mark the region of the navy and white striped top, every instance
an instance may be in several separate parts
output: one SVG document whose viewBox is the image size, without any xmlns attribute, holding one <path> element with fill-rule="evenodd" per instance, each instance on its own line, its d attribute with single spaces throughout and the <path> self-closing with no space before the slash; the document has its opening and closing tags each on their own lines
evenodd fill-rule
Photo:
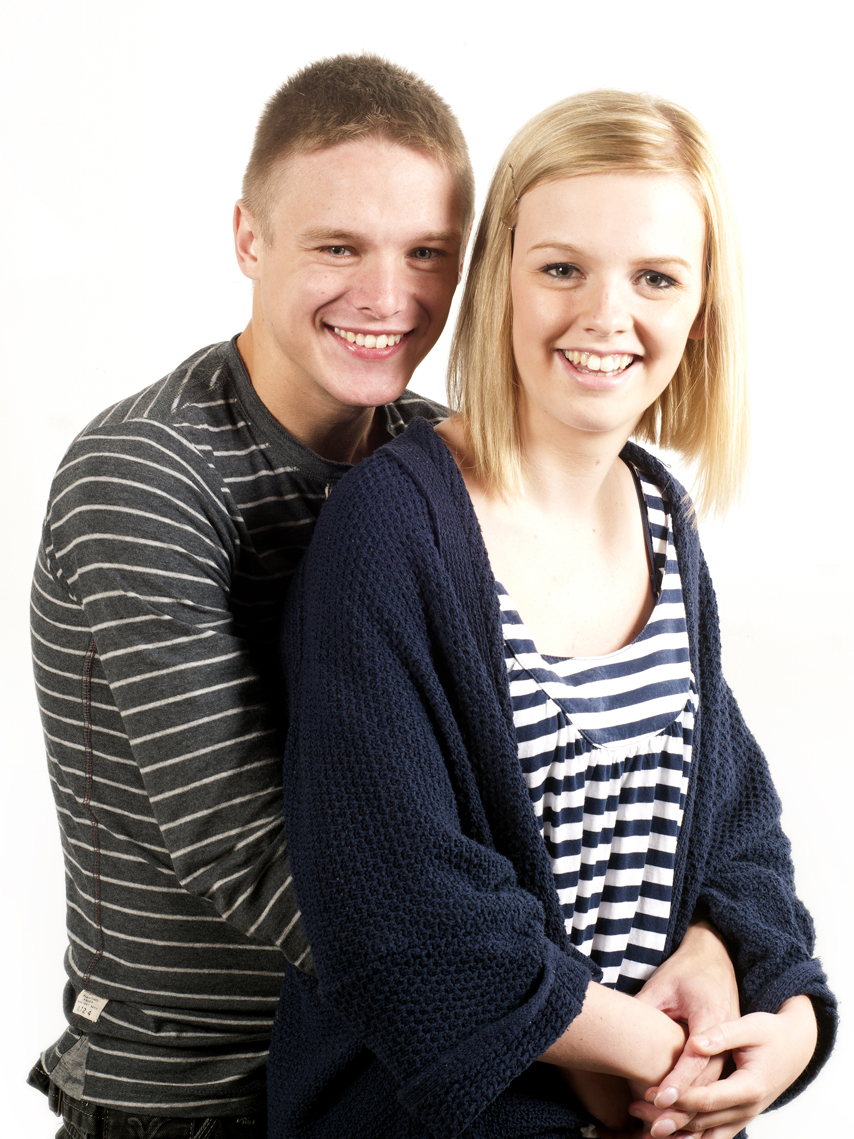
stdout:
<svg viewBox="0 0 854 1139">
<path fill-rule="evenodd" d="M 630 644 L 606 656 L 565 658 L 541 657 L 506 591 L 496 582 L 502 616 L 505 653 L 520 761 L 551 860 L 568 938 L 602 968 L 604 984 L 634 993 L 661 961 L 670 913 L 675 851 L 688 788 L 693 728 L 698 699 L 690 664 L 687 626 L 670 520 L 658 488 L 641 478 L 658 600 L 646 627 Z"/>
</svg>

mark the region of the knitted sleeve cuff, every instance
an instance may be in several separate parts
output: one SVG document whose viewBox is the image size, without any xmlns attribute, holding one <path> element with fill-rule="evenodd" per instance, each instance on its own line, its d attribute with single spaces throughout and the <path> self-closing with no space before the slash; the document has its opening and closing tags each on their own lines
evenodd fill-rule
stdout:
<svg viewBox="0 0 854 1139">
<path fill-rule="evenodd" d="M 838 1023 L 838 1016 L 835 998 L 827 986 L 825 975 L 818 961 L 812 958 L 791 968 L 760 993 L 745 1007 L 744 1012 L 763 1012 L 776 1013 L 784 1002 L 794 996 L 805 995 L 811 998 L 818 1028 L 817 1043 L 812 1057 L 803 1072 L 766 1110 L 773 1110 L 786 1104 L 802 1092 L 815 1078 L 827 1060 L 835 1042 Z"/>
<path fill-rule="evenodd" d="M 571 956 L 547 941 L 547 953 L 539 979 L 526 1002 L 500 1019 L 486 1026 L 448 1052 L 435 1064 L 420 1073 L 400 1090 L 399 1097 L 403 1105 L 438 1139 L 451 1139 L 462 1131 L 519 1075 L 541 1056 L 559 1037 L 581 1010 L 587 986 L 594 977 L 594 968 L 579 957 Z"/>
</svg>

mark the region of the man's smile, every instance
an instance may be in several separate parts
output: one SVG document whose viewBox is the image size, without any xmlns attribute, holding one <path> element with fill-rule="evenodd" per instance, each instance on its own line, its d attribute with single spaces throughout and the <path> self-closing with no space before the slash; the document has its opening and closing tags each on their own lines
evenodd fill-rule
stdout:
<svg viewBox="0 0 854 1139">
<path fill-rule="evenodd" d="M 399 344 L 401 339 L 407 333 L 395 333 L 391 332 L 376 334 L 376 333 L 356 331 L 333 327 L 332 331 L 339 337 L 348 343 L 371 349 L 381 349 Z"/>
</svg>

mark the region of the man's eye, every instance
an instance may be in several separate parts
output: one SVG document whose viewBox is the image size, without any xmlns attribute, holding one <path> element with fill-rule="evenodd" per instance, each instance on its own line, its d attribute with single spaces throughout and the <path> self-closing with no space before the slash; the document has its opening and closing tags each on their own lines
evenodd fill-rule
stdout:
<svg viewBox="0 0 854 1139">
<path fill-rule="evenodd" d="M 568 279 L 576 275 L 579 272 L 575 266 L 567 263 L 555 263 L 544 266 L 541 272 L 556 279 Z"/>
<path fill-rule="evenodd" d="M 335 256 L 345 256 L 349 255 L 351 251 L 350 251 L 349 247 L 339 245 L 326 247 L 325 251 Z"/>
</svg>

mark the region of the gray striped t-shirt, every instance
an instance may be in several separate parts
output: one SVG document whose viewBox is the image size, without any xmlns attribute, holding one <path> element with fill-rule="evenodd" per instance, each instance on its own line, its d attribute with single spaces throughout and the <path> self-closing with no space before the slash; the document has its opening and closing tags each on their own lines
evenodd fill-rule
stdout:
<svg viewBox="0 0 854 1139">
<path fill-rule="evenodd" d="M 287 584 L 308 543 L 324 497 L 349 466 L 320 458 L 285 431 L 260 402 L 233 341 L 202 350 L 161 381 L 99 415 L 73 442 L 53 482 L 31 594 L 35 675 L 67 875 L 66 1032 L 42 1055 L 45 1067 L 65 1092 L 100 1104 L 170 1115 L 232 1114 L 255 1110 L 263 1100 L 267 1045 L 286 959 L 312 969 L 289 870 L 281 811 L 282 697 L 276 670 L 278 621 Z M 443 409 L 408 392 L 385 409 L 390 436 L 417 415 L 438 422 Z M 72 1009 L 82 990 L 97 998 L 89 1017 Z"/>
</svg>

